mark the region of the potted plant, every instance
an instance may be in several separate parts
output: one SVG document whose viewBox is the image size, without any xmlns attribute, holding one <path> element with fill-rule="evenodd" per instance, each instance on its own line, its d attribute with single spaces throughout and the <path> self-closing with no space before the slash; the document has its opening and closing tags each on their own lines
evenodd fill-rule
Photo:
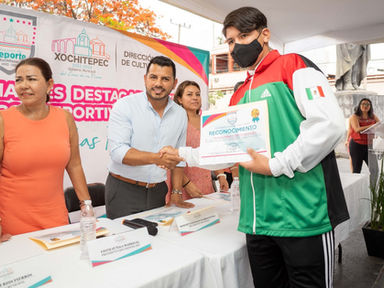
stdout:
<svg viewBox="0 0 384 288">
<path fill-rule="evenodd" d="M 371 205 L 371 213 L 370 222 L 366 223 L 362 228 L 365 241 L 367 249 L 368 255 L 373 256 L 384 258 L 384 182 L 383 159 L 383 152 L 374 151 L 377 156 L 380 162 L 380 168 L 377 181 L 374 181 L 370 186 L 371 197 L 370 201 Z"/>
</svg>

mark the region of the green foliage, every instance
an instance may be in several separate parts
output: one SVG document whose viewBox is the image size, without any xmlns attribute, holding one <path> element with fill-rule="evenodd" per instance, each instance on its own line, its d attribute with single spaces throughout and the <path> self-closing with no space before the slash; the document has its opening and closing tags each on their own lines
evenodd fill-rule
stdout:
<svg viewBox="0 0 384 288">
<path fill-rule="evenodd" d="M 380 230 L 384 231 L 384 182 L 383 161 L 383 157 L 381 157 L 381 165 L 379 176 L 377 181 L 370 186 L 371 198 L 371 220 L 370 227 L 375 230 Z"/>
<path fill-rule="evenodd" d="M 226 43 L 225 42 L 225 41 L 224 37 L 220 36 L 218 38 L 217 36 L 217 41 L 219 45 Z"/>
<path fill-rule="evenodd" d="M 213 105 L 215 105 L 217 100 L 223 98 L 224 96 L 224 95 L 223 91 L 222 91 L 218 90 L 220 91 L 209 92 L 208 95 L 208 102 Z"/>
<path fill-rule="evenodd" d="M 35 10 L 55 15 L 66 16 L 78 20 L 111 27 L 112 28 L 135 33 L 150 37 L 167 39 L 171 36 L 159 29 L 156 24 L 157 16 L 152 10 L 142 8 L 138 0 L 121 1 L 95 0 L 90 0 L 86 1 L 82 0 L 0 0 L 0 3 L 22 8 L 31 8 Z"/>
</svg>

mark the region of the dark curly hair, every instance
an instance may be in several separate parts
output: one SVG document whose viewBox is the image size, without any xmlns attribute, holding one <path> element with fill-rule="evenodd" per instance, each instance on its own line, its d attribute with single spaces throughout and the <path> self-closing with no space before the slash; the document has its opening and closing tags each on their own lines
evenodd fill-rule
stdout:
<svg viewBox="0 0 384 288">
<path fill-rule="evenodd" d="M 366 98 L 362 98 L 359 102 L 358 106 L 354 108 L 356 109 L 355 110 L 354 114 L 360 117 L 361 115 L 362 117 L 362 112 L 360 107 L 362 102 L 364 101 L 368 101 L 370 104 L 370 110 L 368 112 L 368 117 L 372 119 L 374 118 L 374 115 L 372 103 L 370 99 Z"/>
<path fill-rule="evenodd" d="M 267 19 L 265 15 L 261 11 L 256 8 L 252 7 L 241 7 L 229 13 L 224 19 L 222 32 L 225 37 L 226 35 L 226 31 L 228 27 L 234 27 L 238 30 L 243 33 L 248 33 L 254 30 L 259 30 L 267 27 Z"/>
</svg>

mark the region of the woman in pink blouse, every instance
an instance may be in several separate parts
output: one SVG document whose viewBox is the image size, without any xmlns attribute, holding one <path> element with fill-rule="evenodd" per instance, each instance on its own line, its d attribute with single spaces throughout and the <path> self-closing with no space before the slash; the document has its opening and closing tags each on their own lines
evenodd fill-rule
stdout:
<svg viewBox="0 0 384 288">
<path fill-rule="evenodd" d="M 200 146 L 200 114 L 201 104 L 200 87 L 195 81 L 183 81 L 178 87 L 174 96 L 174 101 L 186 110 L 188 118 L 188 122 L 186 146 L 195 148 Z M 211 173 L 209 170 L 193 167 L 185 167 L 184 172 L 182 198 L 184 200 L 192 198 L 201 197 L 205 194 L 213 193 L 214 189 L 212 184 Z M 228 183 L 223 169 L 214 172 L 219 180 L 220 186 L 220 191 L 228 191 Z M 167 184 L 169 188 L 169 191 L 167 195 L 167 201 L 168 203 L 170 192 L 172 189 L 168 176 Z"/>
</svg>

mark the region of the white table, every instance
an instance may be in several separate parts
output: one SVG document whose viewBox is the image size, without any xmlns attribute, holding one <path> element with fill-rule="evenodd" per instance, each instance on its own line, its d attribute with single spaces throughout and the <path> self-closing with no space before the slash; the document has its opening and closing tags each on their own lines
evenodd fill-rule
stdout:
<svg viewBox="0 0 384 288">
<path fill-rule="evenodd" d="M 59 227 L 16 236 L 11 240 L 0 245 L 0 270 L 2 265 L 23 259 L 21 253 L 15 254 L 19 248 L 28 253 L 23 257 L 38 257 L 42 258 L 41 269 L 48 269 L 53 281 L 45 286 L 50 287 L 163 287 L 205 287 L 204 266 L 204 259 L 202 255 L 196 252 L 173 245 L 155 237 L 151 238 L 152 250 L 145 252 L 110 263 L 92 268 L 89 261 L 80 260 L 80 250 L 78 244 L 73 245 L 49 251 L 44 250 L 28 238 L 28 236 L 51 232 L 57 232 L 64 227 Z M 115 233 L 129 230 L 129 229 L 106 218 L 104 227 Z"/>
<path fill-rule="evenodd" d="M 248 259 L 245 240 L 245 235 L 237 230 L 237 226 L 238 218 L 233 214 L 228 213 L 228 207 L 217 207 L 221 221 L 220 223 L 206 229 L 184 236 L 182 236 L 174 229 L 160 227 L 158 237 L 185 249 L 190 249 L 204 255 L 207 272 L 206 278 L 207 287 L 229 288 L 236 287 L 253 287 L 253 284 Z M 336 227 L 335 232 L 336 248 L 341 241 L 348 238 L 351 231 L 356 229 L 369 218 L 369 201 L 365 199 L 369 198 L 369 191 L 368 187 L 369 179 L 369 175 L 365 174 L 340 173 L 343 189 L 350 215 L 350 219 Z M 198 209 L 208 205 L 205 199 L 192 199 L 188 201 L 191 201 L 197 206 L 191 210 Z M 147 214 L 146 212 L 126 217 L 132 219 Z"/>
<path fill-rule="evenodd" d="M 216 207 L 220 218 L 220 223 L 194 233 L 189 234 L 185 236 L 181 236 L 174 224 L 171 228 L 168 226 L 163 227 L 159 225 L 159 232 L 156 237 L 183 249 L 197 252 L 203 256 L 205 260 L 205 269 L 206 274 L 205 285 L 200 287 L 216 288 L 234 288 L 238 287 L 241 288 L 254 287 L 250 269 L 245 239 L 245 234 L 237 231 L 238 215 L 229 212 L 229 202 L 225 205 L 221 204 Z M 196 204 L 192 210 L 200 209 L 216 202 L 207 199 L 192 199 L 188 201 Z M 114 221 L 121 222 L 121 218 L 133 219 L 149 213 L 145 212 L 127 217 L 123 217 Z M 161 208 L 150 211 L 155 212 L 161 209 Z"/>
<path fill-rule="evenodd" d="M 50 271 L 53 281 L 50 287 L 176 287 L 196 287 L 219 288 L 253 287 L 244 234 L 237 231 L 237 215 L 229 213 L 229 206 L 218 206 L 217 210 L 221 219 L 220 223 L 197 232 L 182 236 L 173 228 L 161 227 L 157 236 L 151 238 L 152 250 L 93 268 L 88 262 L 79 259 L 79 245 L 74 245 L 50 251 L 45 251 L 27 237 L 44 231 L 44 235 L 48 230 L 14 236 L 12 240 L 0 245 L 0 268 L 7 263 L 16 262 L 29 257 L 41 257 L 43 262 L 41 267 Z M 346 239 L 351 231 L 359 227 L 369 217 L 369 201 L 362 199 L 370 196 L 368 188 L 369 176 L 362 174 L 341 173 L 341 179 L 351 219 L 338 226 L 335 231 L 336 243 Z M 105 222 L 105 226 L 114 233 L 125 231 L 129 228 L 120 224 L 121 220 L 99 219 Z M 213 203 L 205 199 L 191 199 L 196 205 L 195 210 Z M 53 232 L 60 231 L 63 227 L 48 229 Z M 139 214 L 125 218 L 136 218 Z"/>
<path fill-rule="evenodd" d="M 182 237 L 178 232 L 174 231 L 170 233 L 160 233 L 160 237 L 185 249 L 191 249 L 202 254 L 205 259 L 207 271 L 207 277 L 208 287 L 227 288 L 239 288 L 254 287 L 246 247 L 245 234 L 241 232 L 237 231 L 238 219 L 238 213 L 229 214 L 229 205 L 217 208 L 221 222 L 209 228 Z M 199 203 L 201 199 L 190 200 L 198 207 L 204 206 Z"/>
<path fill-rule="evenodd" d="M 364 223 L 368 221 L 370 216 L 370 204 L 368 199 L 370 199 L 369 184 L 369 174 L 357 174 L 340 172 L 340 176 L 341 180 L 347 205 L 350 216 L 350 219 L 342 223 L 336 227 L 335 232 L 335 247 L 342 241 L 346 240 L 351 232 L 359 228 Z"/>
</svg>

